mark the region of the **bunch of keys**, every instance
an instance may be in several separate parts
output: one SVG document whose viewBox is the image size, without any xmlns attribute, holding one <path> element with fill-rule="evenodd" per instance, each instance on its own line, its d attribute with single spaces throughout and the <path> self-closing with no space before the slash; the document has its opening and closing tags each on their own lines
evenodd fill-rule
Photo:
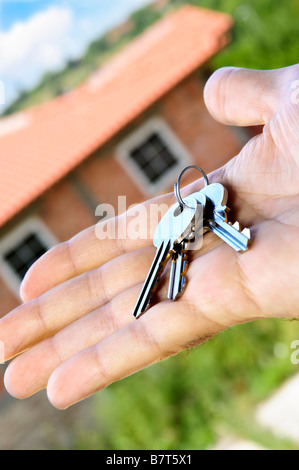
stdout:
<svg viewBox="0 0 299 470">
<path fill-rule="evenodd" d="M 156 254 L 133 312 L 134 318 L 139 318 L 149 307 L 163 272 L 171 258 L 171 264 L 168 293 L 168 298 L 174 301 L 182 295 L 186 286 L 186 276 L 188 268 L 188 249 L 197 236 L 201 236 L 208 231 L 213 232 L 236 251 L 247 251 L 251 235 L 250 230 L 246 227 L 242 232 L 238 221 L 232 225 L 228 220 L 229 207 L 227 207 L 228 193 L 225 187 L 219 183 L 210 184 L 207 176 L 200 167 L 192 165 L 185 168 L 181 173 L 175 186 L 175 195 L 178 203 L 171 207 L 161 220 L 156 229 L 153 241 L 156 250 Z M 192 194 L 183 200 L 180 194 L 179 186 L 182 175 L 190 168 L 194 168 L 200 171 L 204 177 L 205 187 L 200 191 Z"/>
</svg>

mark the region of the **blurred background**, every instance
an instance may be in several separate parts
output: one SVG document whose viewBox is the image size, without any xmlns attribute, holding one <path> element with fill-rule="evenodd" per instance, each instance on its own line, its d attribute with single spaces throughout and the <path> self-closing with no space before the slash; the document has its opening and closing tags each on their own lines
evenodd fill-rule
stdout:
<svg viewBox="0 0 299 470">
<path fill-rule="evenodd" d="M 1 0 L 0 9 L 0 316 L 20 305 L 19 286 L 28 268 L 48 249 L 96 222 L 95 209 L 99 203 L 110 203 L 117 209 L 117 196 L 125 195 L 129 205 L 169 190 L 179 170 L 189 163 L 196 163 L 209 172 L 219 167 L 239 152 L 243 145 L 263 129 L 225 127 L 214 121 L 207 112 L 202 97 L 205 82 L 215 69 L 229 65 L 262 69 L 286 67 L 298 62 L 299 4 L 296 0 L 269 0 L 245 2 L 240 0 L 158 0 L 152 3 L 140 0 L 119 0 L 115 6 L 107 1 Z M 25 401 L 17 401 L 7 395 L 1 378 L 0 389 L 0 449 L 237 449 L 244 448 L 299 449 L 298 369 L 299 357 L 296 352 L 299 329 L 296 321 L 270 320 L 235 327 L 194 350 L 183 353 L 111 386 L 97 395 L 63 412 L 56 411 L 48 404 L 44 391 Z"/>
</svg>

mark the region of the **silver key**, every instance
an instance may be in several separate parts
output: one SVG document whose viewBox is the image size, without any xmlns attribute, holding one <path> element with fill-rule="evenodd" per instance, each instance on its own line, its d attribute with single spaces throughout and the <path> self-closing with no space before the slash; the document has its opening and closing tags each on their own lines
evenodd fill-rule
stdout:
<svg viewBox="0 0 299 470">
<path fill-rule="evenodd" d="M 137 318 L 146 311 L 149 306 L 161 276 L 170 257 L 175 250 L 176 245 L 179 244 L 188 237 L 193 230 L 200 211 L 200 207 L 195 198 L 191 198 L 188 207 L 186 204 L 182 210 L 178 204 L 174 205 L 164 216 L 157 227 L 154 236 L 154 245 L 157 249 L 156 254 L 132 314 Z"/>
<path fill-rule="evenodd" d="M 172 260 L 170 273 L 168 293 L 168 298 L 174 301 L 182 294 L 185 288 L 186 284 L 186 276 L 188 268 L 188 258 L 187 254 L 188 246 L 190 242 L 185 240 L 178 245 L 175 252 L 172 257 Z"/>
<path fill-rule="evenodd" d="M 193 230 L 190 234 L 190 237 L 177 245 L 175 251 L 172 256 L 172 260 L 170 274 L 169 279 L 168 298 L 174 301 L 180 296 L 181 296 L 185 289 L 187 280 L 186 281 L 186 276 L 189 265 L 188 260 L 188 250 L 190 247 L 190 245 L 195 246 L 196 242 L 203 236 L 203 208 L 202 203 L 199 208 L 200 212 L 198 213 L 198 217 L 195 223 Z M 192 195 L 183 201 L 186 205 L 190 204 L 189 200 L 194 196 Z M 196 246 L 196 250 L 200 247 Z"/>
<path fill-rule="evenodd" d="M 206 200 L 204 219 L 204 224 L 206 228 L 214 233 L 234 249 L 237 251 L 247 251 L 251 235 L 250 230 L 246 227 L 241 233 L 239 223 L 237 222 L 233 225 L 229 222 L 227 216 L 229 209 L 226 204 L 228 199 L 228 193 L 225 187 L 218 183 L 207 185 L 201 192 L 196 193 L 196 198 L 201 203 Z"/>
</svg>

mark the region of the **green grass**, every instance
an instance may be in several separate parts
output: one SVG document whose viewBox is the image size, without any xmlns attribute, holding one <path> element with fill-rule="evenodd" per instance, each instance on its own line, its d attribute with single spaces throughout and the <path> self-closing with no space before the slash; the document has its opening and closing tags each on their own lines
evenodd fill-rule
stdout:
<svg viewBox="0 0 299 470">
<path fill-rule="evenodd" d="M 113 385 L 98 394 L 93 400 L 93 425 L 88 429 L 84 429 L 77 435 L 76 448 L 81 449 L 135 450 L 148 449 L 162 450 L 201 449 L 210 448 L 217 440 L 220 434 L 236 435 L 253 440 L 259 444 L 274 449 L 293 449 L 294 445 L 276 438 L 264 430 L 258 428 L 253 418 L 253 409 L 285 380 L 299 369 L 290 362 L 291 349 L 290 345 L 299 335 L 298 323 L 279 320 L 270 320 L 257 322 L 236 327 L 225 332 L 205 344 L 158 364 Z"/>
</svg>

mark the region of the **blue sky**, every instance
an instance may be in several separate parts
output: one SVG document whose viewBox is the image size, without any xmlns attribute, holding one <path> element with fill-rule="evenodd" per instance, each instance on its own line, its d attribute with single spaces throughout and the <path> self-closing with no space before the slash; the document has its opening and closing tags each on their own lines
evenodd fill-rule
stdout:
<svg viewBox="0 0 299 470">
<path fill-rule="evenodd" d="M 18 96 L 19 91 L 32 88 L 39 82 L 44 73 L 61 69 L 68 60 L 79 57 L 84 51 L 89 42 L 122 21 L 133 11 L 150 2 L 146 0 L 90 0 L 0 0 L 0 81 L 5 85 L 5 103 L 0 104 L 0 111 Z"/>
<path fill-rule="evenodd" d="M 150 0 L 116 0 L 115 4 L 110 0 L 0 0 L 0 10 L 1 14 L 0 18 L 2 31 L 8 30 L 18 21 L 25 21 L 38 12 L 45 10 L 52 6 L 71 8 L 78 18 L 82 16 L 91 18 L 98 17 L 103 21 L 107 22 L 107 25 L 115 19 L 116 23 L 121 18 L 125 17 L 129 13 L 140 5 L 146 4 Z"/>
</svg>

